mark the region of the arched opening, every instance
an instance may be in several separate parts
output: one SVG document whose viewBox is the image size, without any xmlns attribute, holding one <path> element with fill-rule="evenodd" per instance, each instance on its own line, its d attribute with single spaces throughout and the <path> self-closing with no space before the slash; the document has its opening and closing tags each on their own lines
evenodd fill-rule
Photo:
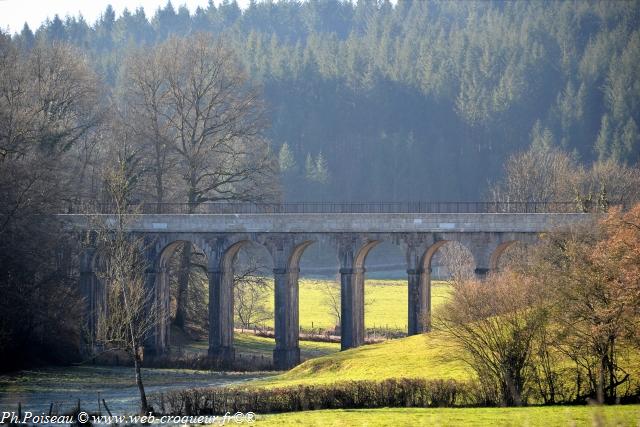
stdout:
<svg viewBox="0 0 640 427">
<path fill-rule="evenodd" d="M 492 271 L 500 271 L 525 264 L 528 262 L 531 256 L 532 246 L 522 241 L 512 240 L 501 244 L 495 249 L 491 256 L 490 263 L 490 267 Z"/>
<path fill-rule="evenodd" d="M 176 240 L 164 247 L 160 253 L 156 268 L 156 295 L 161 311 L 160 322 L 156 345 L 160 348 L 168 348 L 179 357 L 183 353 L 203 346 L 207 338 L 209 327 L 207 312 L 208 305 L 209 285 L 207 270 L 208 260 L 204 251 L 199 245 L 187 240 Z"/>
<path fill-rule="evenodd" d="M 297 243 L 286 241 L 268 240 L 264 246 L 247 241 L 237 242 L 227 250 L 222 260 L 222 289 L 233 286 L 233 294 L 227 305 L 232 306 L 233 315 L 229 315 L 230 322 L 236 326 L 235 333 L 228 323 L 222 329 L 227 330 L 226 347 L 232 349 L 227 351 L 226 358 L 232 353 L 238 366 L 244 361 L 255 367 L 268 368 L 272 363 L 278 369 L 287 369 L 298 364 L 305 355 L 299 344 L 300 327 L 299 322 L 299 262 L 306 248 L 312 244 L 310 240 Z M 225 339 L 214 338 L 213 354 L 219 354 L 224 351 L 215 349 L 224 347 Z"/>
<path fill-rule="evenodd" d="M 365 343 L 365 323 L 364 310 L 365 302 L 364 295 L 365 273 L 364 266 L 369 251 L 380 242 L 376 240 L 369 240 L 364 243 L 348 242 L 339 249 L 339 256 L 341 260 L 340 279 L 341 290 L 340 294 L 341 306 L 341 324 L 340 333 L 342 350 L 357 347 Z"/>
<path fill-rule="evenodd" d="M 306 246 L 299 259 L 300 272 L 299 277 L 299 323 L 301 335 L 305 337 L 322 336 L 336 340 L 340 333 L 340 318 L 341 314 L 339 264 L 335 244 L 328 239 L 321 239 L 311 244 Z M 301 358 L 305 358 L 304 349 L 301 348 Z"/>
<path fill-rule="evenodd" d="M 473 255 L 469 249 L 463 244 L 457 241 L 449 240 L 442 240 L 437 242 L 427 249 L 423 258 L 423 269 L 430 272 L 431 279 L 437 283 L 468 279 L 474 277 L 475 261 Z"/>
<path fill-rule="evenodd" d="M 241 241 L 231 246 L 227 252 L 223 261 L 227 263 L 224 268 L 233 273 L 233 296 L 232 300 L 234 332 L 233 342 L 235 353 L 236 363 L 239 367 L 245 363 L 251 366 L 266 369 L 272 365 L 272 357 L 275 346 L 274 339 L 274 277 L 273 272 L 274 264 L 271 256 L 265 247 L 252 241 Z"/>
<path fill-rule="evenodd" d="M 407 332 L 408 318 L 407 308 L 408 300 L 408 291 L 406 258 L 401 248 L 390 241 L 376 241 L 373 245 L 363 247 L 363 250 L 367 250 L 366 261 L 362 263 L 365 270 L 364 305 L 365 341 L 373 342 L 381 340 L 406 336 Z"/>
<path fill-rule="evenodd" d="M 456 281 L 465 280 L 473 278 L 476 265 L 473 255 L 469 249 L 463 244 L 457 241 L 449 240 L 440 240 L 435 243 L 426 250 L 422 262 L 424 271 L 428 273 L 429 285 L 429 299 L 428 306 L 431 313 L 446 301 L 450 293 L 452 283 Z"/>
</svg>

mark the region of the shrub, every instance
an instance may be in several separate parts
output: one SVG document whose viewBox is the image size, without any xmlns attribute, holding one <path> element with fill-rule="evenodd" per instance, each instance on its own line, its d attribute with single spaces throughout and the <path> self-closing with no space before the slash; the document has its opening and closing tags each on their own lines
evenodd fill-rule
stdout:
<svg viewBox="0 0 640 427">
<path fill-rule="evenodd" d="M 466 385 L 452 380 L 432 380 L 405 378 L 398 378 L 381 381 L 351 381 L 320 385 L 298 385 L 273 389 L 224 387 L 191 389 L 171 392 L 155 395 L 152 399 L 154 407 L 164 414 L 179 415 L 209 415 L 230 412 L 250 412 L 265 413 L 328 409 L 343 409 L 397 407 L 437 407 L 463 405 L 471 402 Z"/>
</svg>

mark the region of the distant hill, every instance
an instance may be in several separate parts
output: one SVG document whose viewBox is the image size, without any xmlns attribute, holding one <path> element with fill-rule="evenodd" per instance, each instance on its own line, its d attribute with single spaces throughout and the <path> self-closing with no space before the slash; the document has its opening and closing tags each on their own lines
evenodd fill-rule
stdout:
<svg viewBox="0 0 640 427">
<path fill-rule="evenodd" d="M 640 141 L 640 3 L 636 1 L 519 2 L 501 1 L 469 2 L 399 0 L 394 7 L 388 0 L 347 2 L 330 0 L 305 2 L 253 2 L 243 12 L 234 1 L 197 9 L 192 16 L 184 6 L 177 9 L 170 3 L 156 11 L 128 11 L 118 18 L 110 6 L 93 25 L 77 17 L 53 17 L 34 33 L 27 27 L 13 38 L 27 48 L 38 38 L 67 41 L 81 48 L 110 85 L 117 89 L 120 62 L 135 46 L 156 44 L 169 36 L 203 31 L 227 38 L 255 81 L 262 86 L 272 121 L 269 135 L 280 158 L 287 199 L 294 200 L 481 200 L 489 181 L 500 176 L 504 157 L 541 139 L 574 152 L 584 162 L 611 157 L 633 164 L 639 160 Z"/>
</svg>

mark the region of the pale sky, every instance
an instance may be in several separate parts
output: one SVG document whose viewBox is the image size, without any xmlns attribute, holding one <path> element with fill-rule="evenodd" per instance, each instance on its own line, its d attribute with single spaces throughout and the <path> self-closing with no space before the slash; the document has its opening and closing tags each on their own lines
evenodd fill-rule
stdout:
<svg viewBox="0 0 640 427">
<path fill-rule="evenodd" d="M 34 32 L 47 18 L 52 19 L 56 13 L 63 19 L 68 15 L 75 16 L 82 14 L 86 21 L 92 25 L 105 9 L 107 5 L 111 4 L 116 12 L 116 16 L 120 16 L 125 7 L 132 11 L 141 6 L 143 7 L 148 18 L 152 16 L 158 7 L 164 7 L 168 0 L 31 0 L 0 0 L 0 28 L 12 34 L 20 31 L 26 21 Z M 206 9 L 209 0 L 172 0 L 172 4 L 177 11 L 178 7 L 184 4 L 189 8 L 192 14 L 199 5 Z M 248 4 L 249 0 L 236 0 L 242 9 Z M 219 4 L 222 0 L 214 0 L 215 5 Z"/>
</svg>

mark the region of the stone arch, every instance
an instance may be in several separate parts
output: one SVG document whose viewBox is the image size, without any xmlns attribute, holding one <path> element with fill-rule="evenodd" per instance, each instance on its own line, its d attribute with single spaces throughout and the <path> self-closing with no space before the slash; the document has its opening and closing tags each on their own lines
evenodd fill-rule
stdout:
<svg viewBox="0 0 640 427">
<path fill-rule="evenodd" d="M 362 279 L 363 317 L 363 332 L 365 341 L 372 328 L 391 328 L 401 333 L 405 333 L 408 323 L 408 313 L 404 309 L 408 302 L 408 292 L 404 292 L 394 299 L 392 306 L 375 297 L 376 288 L 376 282 L 391 280 L 403 279 L 408 269 L 407 253 L 403 251 L 402 243 L 394 234 L 376 234 L 373 239 L 361 244 L 360 248 L 356 253 L 354 264 L 354 269 L 356 285 L 361 286 L 358 282 Z M 380 318 L 391 309 L 403 314 L 394 322 L 380 322 Z"/>
<path fill-rule="evenodd" d="M 403 242 L 392 235 L 382 235 L 376 239 L 377 243 L 368 249 L 364 267 L 368 273 L 373 272 L 379 273 L 392 271 L 400 274 L 408 268 L 408 261 L 406 249 L 403 245 Z"/>
<path fill-rule="evenodd" d="M 357 239 L 350 239 L 339 243 L 339 247 L 341 287 L 340 295 L 341 305 L 341 349 L 354 348 L 364 344 L 364 284 L 365 260 L 371 249 L 381 242 L 380 240 L 372 239 L 361 240 Z"/>
<path fill-rule="evenodd" d="M 381 243 L 381 240 L 369 240 L 360 247 L 357 251 L 355 255 L 354 260 L 353 267 L 359 271 L 364 271 L 365 263 L 367 257 L 370 251 L 376 246 Z"/>
<path fill-rule="evenodd" d="M 431 284 L 432 262 L 434 256 L 442 247 L 448 243 L 457 242 L 475 259 L 472 252 L 466 244 L 457 239 L 445 238 L 446 239 L 438 238 L 432 242 L 424 242 L 428 244 L 424 250 L 421 256 L 414 258 L 408 256 L 409 263 L 407 272 L 408 274 L 408 327 L 407 334 L 413 335 L 429 331 L 431 323 L 432 299 L 432 288 Z"/>
<path fill-rule="evenodd" d="M 252 246 L 259 248 L 269 254 L 270 260 L 274 262 L 273 255 L 262 241 L 256 240 L 249 236 L 244 234 L 235 236 L 231 239 L 219 239 L 215 245 L 218 250 L 212 252 L 212 258 L 209 263 L 209 356 L 229 364 L 234 358 L 234 345 L 235 303 L 234 298 L 234 265 L 242 249 Z"/>
<path fill-rule="evenodd" d="M 234 262 L 238 254 L 243 247 L 251 244 L 251 241 L 247 239 L 243 239 L 236 242 L 232 244 L 225 250 L 221 260 L 220 261 L 220 270 L 224 272 L 232 272 Z"/>
<path fill-rule="evenodd" d="M 305 240 L 294 247 L 288 261 L 288 266 L 289 270 L 294 271 L 299 270 L 300 266 L 300 260 L 305 250 L 316 241 L 314 240 Z"/>
<path fill-rule="evenodd" d="M 429 331 L 431 322 L 431 266 L 432 258 L 439 249 L 450 240 L 438 240 L 426 247 L 417 264 L 409 265 L 408 274 L 408 327 L 407 331 L 408 335 L 413 335 Z"/>
<path fill-rule="evenodd" d="M 274 323 L 275 345 L 273 353 L 273 360 L 275 368 L 281 370 L 288 369 L 300 363 L 299 334 L 300 330 L 299 319 L 299 282 L 300 260 L 306 248 L 315 242 L 314 240 L 299 240 L 278 236 L 265 242 L 271 253 L 274 263 Z"/>
<path fill-rule="evenodd" d="M 437 240 L 432 245 L 427 248 L 421 261 L 421 266 L 423 271 L 429 274 L 433 274 L 433 260 L 436 254 L 441 255 L 440 250 L 448 245 L 456 245 L 468 255 L 473 266 L 469 272 L 471 275 L 476 267 L 477 256 L 472 249 L 473 246 L 461 239 L 453 238 L 447 238 L 445 239 Z"/>
<path fill-rule="evenodd" d="M 510 240 L 501 243 L 494 249 L 490 257 L 489 267 L 491 272 L 494 272 L 498 270 L 498 265 L 500 258 L 505 251 L 511 246 L 518 242 L 517 240 Z"/>
<path fill-rule="evenodd" d="M 421 260 L 421 266 L 422 270 L 427 272 L 431 272 L 431 262 L 433 257 L 438 250 L 444 245 L 451 240 L 439 240 L 434 243 L 427 248 Z"/>
<path fill-rule="evenodd" d="M 536 239 L 528 236 L 520 236 L 516 239 L 510 239 L 497 245 L 491 254 L 490 259 L 490 271 L 500 271 L 502 262 L 504 261 L 504 254 L 520 255 L 523 256 L 523 260 L 526 260 L 530 247 L 535 243 Z M 514 252 L 513 254 L 513 250 L 522 251 L 522 253 Z"/>
<path fill-rule="evenodd" d="M 156 300 L 161 313 L 159 324 L 156 329 L 154 346 L 157 352 L 163 352 L 168 350 L 170 346 L 171 314 L 171 293 L 169 263 L 178 248 L 188 242 L 193 246 L 198 248 L 205 258 L 204 268 L 206 273 L 209 257 L 206 246 L 201 239 L 191 235 L 183 236 L 169 236 L 158 243 L 155 259 L 151 262 L 155 276 L 153 283 Z"/>
</svg>

